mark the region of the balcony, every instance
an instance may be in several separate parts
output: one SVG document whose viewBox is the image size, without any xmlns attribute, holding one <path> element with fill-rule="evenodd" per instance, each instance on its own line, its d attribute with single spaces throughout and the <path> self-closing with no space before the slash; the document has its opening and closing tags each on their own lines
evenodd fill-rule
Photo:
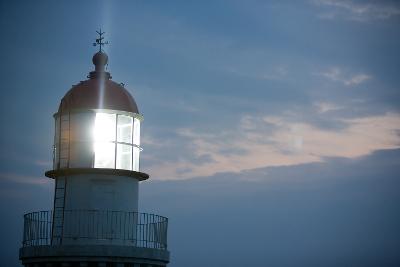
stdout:
<svg viewBox="0 0 400 267">
<path fill-rule="evenodd" d="M 23 247 L 44 246 L 89 245 L 125 246 L 150 249 L 163 250 L 167 251 L 167 236 L 168 218 L 152 214 L 132 212 L 114 211 L 86 210 L 64 210 L 64 212 L 56 212 L 62 216 L 55 217 L 53 211 L 42 211 L 29 213 L 24 215 Z"/>
</svg>

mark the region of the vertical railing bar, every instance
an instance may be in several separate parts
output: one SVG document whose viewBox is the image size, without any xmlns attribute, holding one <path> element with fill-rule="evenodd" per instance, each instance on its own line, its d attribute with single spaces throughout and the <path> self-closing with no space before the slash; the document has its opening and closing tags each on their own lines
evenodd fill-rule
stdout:
<svg viewBox="0 0 400 267">
<path fill-rule="evenodd" d="M 40 236 L 39 231 L 39 229 L 40 231 L 38 222 L 39 220 L 39 213 L 34 214 L 36 215 L 35 225 L 36 227 L 36 243 L 37 241 L 36 245 L 39 245 L 39 239 L 38 237 Z"/>
<path fill-rule="evenodd" d="M 134 241 L 134 237 L 133 232 L 136 228 L 134 226 L 134 221 L 132 218 L 132 222 L 131 224 L 131 219 L 134 215 L 134 214 L 130 212 L 128 216 L 128 222 L 127 220 L 128 225 L 127 227 L 128 235 L 128 239 L 132 240 L 133 243 Z M 131 226 L 133 227 L 130 227 Z"/>
<path fill-rule="evenodd" d="M 43 218 L 43 212 L 40 212 L 39 215 L 40 219 L 39 217 L 39 229 L 40 233 L 39 240 L 39 244 L 42 245 L 43 239 L 43 234 L 44 236 L 43 229 L 43 222 L 42 224 Z"/>
<path fill-rule="evenodd" d="M 126 239 L 126 234 L 125 236 L 126 232 L 125 233 L 126 228 L 125 230 L 126 224 L 126 213 L 124 213 L 124 233 L 123 231 L 124 235 L 123 233 L 124 239 L 125 241 Z"/>
<path fill-rule="evenodd" d="M 136 235 L 137 227 L 137 223 L 135 223 L 135 213 L 133 212 L 134 213 L 130 213 L 128 224 L 132 226 L 132 227 L 127 226 L 130 228 L 128 228 L 131 234 L 131 238 L 134 244 L 136 245 L 136 241 L 137 237 Z"/>
<path fill-rule="evenodd" d="M 119 221 L 119 239 L 123 240 L 122 235 L 122 221 L 121 223 L 122 218 L 122 214 L 123 213 L 119 212 L 119 217 L 118 215 Z"/>
<path fill-rule="evenodd" d="M 45 230 L 46 230 L 45 226 L 46 228 L 45 221 L 45 216 L 46 214 L 47 213 L 43 212 L 42 217 L 42 223 L 41 221 L 43 233 L 42 244 L 43 245 L 45 240 L 46 234 Z"/>
<path fill-rule="evenodd" d="M 116 226 L 117 228 L 116 216 L 117 212 L 113 211 L 112 214 L 112 225 L 111 227 L 112 239 L 115 239 L 117 237 L 116 234 Z"/>
<path fill-rule="evenodd" d="M 27 215 L 23 216 L 27 219 L 27 228 L 26 237 L 28 241 L 30 239 L 31 225 L 30 220 L 30 216 L 29 213 L 27 217 Z"/>
<path fill-rule="evenodd" d="M 41 221 L 42 217 L 42 213 L 41 210 L 38 214 L 38 229 L 39 233 L 38 240 L 38 244 L 41 245 L 42 237 L 42 228 Z"/>
<path fill-rule="evenodd" d="M 96 234 L 94 238 L 99 237 L 99 231 L 98 222 L 97 224 L 95 221 L 96 221 L 95 216 L 97 217 L 97 212 L 94 211 L 94 215 L 95 214 L 93 218 L 94 218 L 94 222 L 95 223 L 96 223 L 96 230 L 95 234 L 96 232 Z"/>
<path fill-rule="evenodd" d="M 35 244 L 35 223 L 34 221 L 35 215 L 34 213 L 30 216 L 31 218 L 30 222 L 31 224 L 31 231 L 30 236 L 31 242 L 34 246 Z"/>
<path fill-rule="evenodd" d="M 29 229 L 28 235 L 28 239 L 30 244 L 32 244 L 32 240 L 31 242 L 32 238 L 32 218 L 31 220 L 32 215 L 30 213 L 28 217 L 29 226 L 28 231 Z"/>
<path fill-rule="evenodd" d="M 41 226 L 41 222 L 40 224 L 41 218 L 41 212 L 39 212 L 37 213 L 38 217 L 37 223 L 38 227 L 38 245 L 41 245 L 41 233 L 42 235 Z"/>
<path fill-rule="evenodd" d="M 48 223 L 49 227 L 49 236 L 48 245 L 51 245 L 52 228 L 53 215 L 53 211 L 51 210 L 49 214 L 49 219 Z"/>
<path fill-rule="evenodd" d="M 45 222 L 45 233 L 46 231 L 45 236 L 45 245 L 47 245 L 48 235 L 48 225 L 49 213 L 50 212 L 46 211 L 45 216 L 46 217 Z"/>
<path fill-rule="evenodd" d="M 44 232 L 45 230 L 44 237 L 44 245 L 47 245 L 48 233 L 48 213 L 50 212 L 46 211 L 45 210 L 44 217 Z"/>
<path fill-rule="evenodd" d="M 94 238 L 93 234 L 95 233 L 95 228 L 94 217 L 94 213 L 91 209 L 90 213 L 91 211 L 91 230 L 92 228 L 91 232 L 89 229 L 91 236 L 90 234 L 90 238 Z"/>
<path fill-rule="evenodd" d="M 104 237 L 104 225 L 102 224 L 100 224 L 102 230 L 101 231 L 102 234 L 101 235 L 102 240 Z M 99 213 L 101 214 L 100 211 Z M 99 219 L 98 222 L 99 224 Z"/>
<path fill-rule="evenodd" d="M 117 235 L 119 240 L 120 238 L 121 240 L 121 225 L 120 218 L 121 214 L 119 210 L 117 213 L 116 222 L 117 226 L 118 224 L 118 220 L 119 222 L 118 235 Z"/>
<path fill-rule="evenodd" d="M 132 229 L 133 239 L 134 237 L 134 242 L 135 246 L 137 246 L 139 237 L 139 221 L 138 214 L 139 213 L 135 212 L 133 214 L 133 224 L 136 226 Z"/>
<path fill-rule="evenodd" d="M 48 223 L 47 225 L 48 219 L 48 211 L 45 211 L 44 216 L 44 229 L 45 233 L 44 236 L 45 234 L 44 239 L 44 245 L 47 245 L 48 233 Z"/>
<path fill-rule="evenodd" d="M 36 227 L 37 245 L 40 245 L 40 227 L 39 223 L 40 217 L 40 213 L 36 213 Z"/>
<path fill-rule="evenodd" d="M 89 240 L 91 236 L 91 229 L 94 228 L 90 225 L 91 223 L 91 211 L 89 210 L 88 209 L 85 213 L 85 226 L 86 238 Z"/>
<path fill-rule="evenodd" d="M 139 232 L 138 235 L 139 233 L 138 242 L 138 246 L 143 246 L 141 245 L 143 238 L 143 232 L 142 223 L 143 225 L 142 218 L 142 214 L 139 213 L 137 214 L 138 220 L 139 229 L 138 227 Z"/>
<path fill-rule="evenodd" d="M 103 237 L 103 230 L 104 232 L 103 228 L 103 224 L 101 224 L 99 223 L 99 219 L 100 215 L 101 215 L 99 211 L 96 211 L 97 215 L 98 213 L 97 220 L 97 224 L 101 230 L 100 232 L 101 232 L 100 236 L 98 237 L 102 239 Z"/>
<path fill-rule="evenodd" d="M 129 224 L 129 219 L 131 212 L 127 212 L 129 213 L 125 213 L 124 228 L 124 235 L 125 239 L 127 242 L 128 245 L 131 241 L 129 237 L 129 228 L 130 222 Z"/>
<path fill-rule="evenodd" d="M 41 227 L 40 222 L 41 216 L 41 212 L 38 212 L 37 215 L 37 219 L 38 239 L 37 237 L 38 245 L 42 244 L 40 243 L 41 241 Z"/>
<path fill-rule="evenodd" d="M 117 239 L 119 238 L 118 233 L 119 235 L 119 229 L 116 227 L 118 227 L 118 223 L 119 211 L 118 211 L 116 212 L 115 213 L 115 225 L 114 238 Z"/>
<path fill-rule="evenodd" d="M 145 228 L 143 226 L 145 222 L 145 218 L 143 214 L 140 214 L 141 221 L 140 226 L 141 224 L 141 239 L 140 237 L 141 246 L 144 246 L 145 232 Z"/>
<path fill-rule="evenodd" d="M 148 215 L 146 212 L 145 216 L 146 228 L 146 233 L 145 240 L 146 238 L 145 243 L 147 249 L 148 246 L 148 234 L 149 236 L 148 223 L 149 223 L 148 220 Z"/>
<path fill-rule="evenodd" d="M 35 221 L 34 219 L 35 225 L 35 237 L 37 237 L 38 233 L 37 235 L 38 231 L 38 227 L 37 222 L 38 215 L 36 212 L 34 215 Z M 35 238 L 35 245 L 37 245 L 37 238 Z"/>
<path fill-rule="evenodd" d="M 109 210 L 107 210 L 107 220 L 106 235 L 107 235 L 106 238 L 109 239 L 109 228 L 110 230 L 109 224 L 110 226 L 109 219 Z"/>
</svg>

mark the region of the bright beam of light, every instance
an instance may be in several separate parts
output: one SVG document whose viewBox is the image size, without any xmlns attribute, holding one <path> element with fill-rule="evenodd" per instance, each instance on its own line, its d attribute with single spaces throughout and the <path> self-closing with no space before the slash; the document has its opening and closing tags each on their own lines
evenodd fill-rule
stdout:
<svg viewBox="0 0 400 267">
<path fill-rule="evenodd" d="M 97 113 L 95 119 L 95 125 L 93 134 L 94 136 L 95 168 L 114 168 L 115 154 L 115 144 L 112 142 L 115 141 L 116 135 L 115 131 L 116 115 L 114 114 L 101 113 Z"/>
</svg>

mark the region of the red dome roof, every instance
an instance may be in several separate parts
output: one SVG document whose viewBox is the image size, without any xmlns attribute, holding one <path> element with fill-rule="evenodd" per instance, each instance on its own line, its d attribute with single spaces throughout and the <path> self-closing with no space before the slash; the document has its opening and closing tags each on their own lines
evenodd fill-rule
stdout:
<svg viewBox="0 0 400 267">
<path fill-rule="evenodd" d="M 70 89 L 62 99 L 58 111 L 60 113 L 65 113 L 71 110 L 78 109 L 108 109 L 125 111 L 135 113 L 139 113 L 137 105 L 135 101 L 128 91 L 122 86 L 110 80 L 98 78 L 99 79 L 90 79 L 82 82 Z"/>
<path fill-rule="evenodd" d="M 102 52 L 97 52 L 92 59 L 97 69 L 89 74 L 90 79 L 79 83 L 71 88 L 62 99 L 58 111 L 60 113 L 65 113 L 75 109 L 108 109 L 124 111 L 135 113 L 139 113 L 137 105 L 134 99 L 126 89 L 121 85 L 116 83 L 110 79 L 110 75 L 108 72 L 104 72 L 104 66 L 107 62 L 108 56 Z"/>
</svg>

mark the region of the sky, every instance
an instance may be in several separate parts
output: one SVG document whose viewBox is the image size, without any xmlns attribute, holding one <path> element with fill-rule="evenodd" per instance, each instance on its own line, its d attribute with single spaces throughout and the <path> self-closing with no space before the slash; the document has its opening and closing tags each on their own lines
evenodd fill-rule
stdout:
<svg viewBox="0 0 400 267">
<path fill-rule="evenodd" d="M 92 70 L 91 56 L 98 50 L 92 45 L 101 26 L 109 43 L 104 49 L 110 58 L 108 68 L 115 82 L 122 82 L 135 99 L 143 116 L 141 170 L 150 174 L 150 180 L 140 184 L 140 207 L 142 211 L 158 213 L 170 218 L 169 236 L 172 266 L 399 266 L 400 233 L 399 229 L 400 171 L 400 3 L 396 1 L 317 0 L 289 1 L 0 1 L 1 60 L 0 119 L 2 124 L 0 138 L 0 211 L 6 217 L 0 223 L 0 234 L 4 239 L 0 253 L 5 266 L 18 266 L 18 250 L 22 229 L 22 214 L 30 211 L 51 209 L 54 183 L 43 175 L 52 168 L 53 117 L 64 94 Z"/>
</svg>

